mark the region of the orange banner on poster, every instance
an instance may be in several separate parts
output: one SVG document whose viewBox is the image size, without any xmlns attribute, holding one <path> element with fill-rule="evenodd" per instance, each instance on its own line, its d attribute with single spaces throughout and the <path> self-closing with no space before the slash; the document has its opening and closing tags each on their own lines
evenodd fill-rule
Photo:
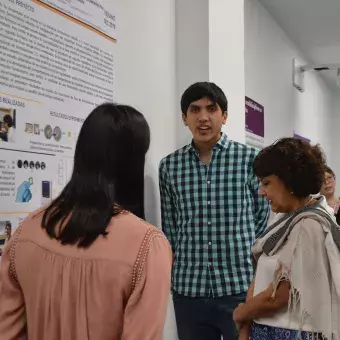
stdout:
<svg viewBox="0 0 340 340">
<path fill-rule="evenodd" d="M 43 7 L 53 12 L 66 18 L 67 19 L 80 25 L 87 29 L 88 29 L 96 33 L 106 39 L 116 44 L 117 40 L 109 36 L 97 29 L 87 24 L 82 21 L 71 16 L 54 7 L 47 4 L 39 0 L 31 0 L 38 5 Z"/>
</svg>

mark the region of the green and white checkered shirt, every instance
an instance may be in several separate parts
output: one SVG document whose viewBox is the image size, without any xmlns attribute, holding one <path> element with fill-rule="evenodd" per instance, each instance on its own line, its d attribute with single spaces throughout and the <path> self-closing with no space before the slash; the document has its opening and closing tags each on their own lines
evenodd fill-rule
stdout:
<svg viewBox="0 0 340 340">
<path fill-rule="evenodd" d="M 160 186 L 163 230 L 168 237 L 175 255 L 173 273 L 173 288 L 177 293 L 191 297 L 218 297 L 236 294 L 246 291 L 252 278 L 253 272 L 251 257 L 251 249 L 256 237 L 260 235 L 266 227 L 269 211 L 268 202 L 258 194 L 259 183 L 253 172 L 252 165 L 258 151 L 256 149 L 227 139 L 226 135 L 222 134 L 220 141 L 214 147 L 211 161 L 208 166 L 201 161 L 197 152 L 191 144 L 171 154 L 162 160 L 160 166 Z"/>
</svg>

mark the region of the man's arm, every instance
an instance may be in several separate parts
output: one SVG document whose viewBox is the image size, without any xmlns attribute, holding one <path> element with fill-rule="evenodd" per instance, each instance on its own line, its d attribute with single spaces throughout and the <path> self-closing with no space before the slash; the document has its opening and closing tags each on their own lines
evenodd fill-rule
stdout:
<svg viewBox="0 0 340 340">
<path fill-rule="evenodd" d="M 269 204 L 265 198 L 259 195 L 259 181 L 251 169 L 251 175 L 249 180 L 249 184 L 251 192 L 253 197 L 254 206 L 255 228 L 256 226 L 255 233 L 256 239 L 263 233 L 267 226 L 270 210 Z"/>
<path fill-rule="evenodd" d="M 164 160 L 162 160 L 159 169 L 159 181 L 161 205 L 162 229 L 169 241 L 170 242 L 173 254 L 175 254 L 175 248 L 177 237 L 176 225 L 175 220 L 175 208 L 173 202 L 172 194 L 171 185 L 166 167 Z"/>
</svg>

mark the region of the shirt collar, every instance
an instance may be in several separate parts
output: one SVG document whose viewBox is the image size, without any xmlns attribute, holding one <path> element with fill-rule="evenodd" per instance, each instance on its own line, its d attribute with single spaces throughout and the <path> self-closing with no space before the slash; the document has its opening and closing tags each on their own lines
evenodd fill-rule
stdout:
<svg viewBox="0 0 340 340">
<path fill-rule="evenodd" d="M 221 133 L 221 137 L 219 141 L 217 142 L 213 148 L 213 149 L 217 148 L 222 149 L 227 149 L 229 144 L 229 140 L 226 134 L 222 132 Z M 194 142 L 192 139 L 192 142 L 186 146 L 185 147 L 183 151 L 185 153 L 189 152 L 191 150 L 195 150 L 194 146 Z"/>
</svg>

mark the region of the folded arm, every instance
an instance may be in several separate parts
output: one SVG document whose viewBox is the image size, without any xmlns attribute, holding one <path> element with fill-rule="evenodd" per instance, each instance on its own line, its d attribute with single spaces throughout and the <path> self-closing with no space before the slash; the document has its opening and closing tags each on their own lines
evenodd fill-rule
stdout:
<svg viewBox="0 0 340 340">
<path fill-rule="evenodd" d="M 243 323 L 251 321 L 255 319 L 265 317 L 269 317 L 275 315 L 279 311 L 288 305 L 290 293 L 290 283 L 287 281 L 283 281 L 279 283 L 279 284 L 274 295 L 274 288 L 272 284 L 264 291 L 250 299 L 243 305 L 239 306 L 234 312 L 234 318 L 235 322 L 239 323 Z"/>
</svg>

